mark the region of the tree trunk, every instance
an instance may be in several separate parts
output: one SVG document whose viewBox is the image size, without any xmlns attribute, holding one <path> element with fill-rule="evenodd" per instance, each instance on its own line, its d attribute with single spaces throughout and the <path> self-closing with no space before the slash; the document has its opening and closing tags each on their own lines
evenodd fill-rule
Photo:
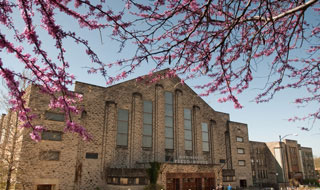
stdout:
<svg viewBox="0 0 320 190">
<path fill-rule="evenodd" d="M 5 190 L 9 190 L 11 185 L 11 177 L 14 165 L 14 160 L 15 148 L 17 141 L 16 143 L 17 139 L 18 127 L 18 112 L 17 112 L 15 125 L 14 127 L 14 131 L 12 139 L 12 146 L 10 152 L 10 158 L 8 162 L 9 166 L 8 167 L 7 179 L 6 186 Z"/>
<path fill-rule="evenodd" d="M 11 174 L 12 172 L 11 165 L 8 170 L 7 177 L 6 187 L 5 190 L 9 190 L 11 185 Z"/>
</svg>

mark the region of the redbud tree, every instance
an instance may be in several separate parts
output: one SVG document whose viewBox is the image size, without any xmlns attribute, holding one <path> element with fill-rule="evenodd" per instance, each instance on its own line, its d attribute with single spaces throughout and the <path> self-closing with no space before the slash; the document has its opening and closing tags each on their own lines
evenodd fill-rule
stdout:
<svg viewBox="0 0 320 190">
<path fill-rule="evenodd" d="M 107 80 L 108 85 L 125 78 L 140 66 L 151 62 L 156 65 L 149 73 L 170 67 L 165 76 L 155 76 L 152 81 L 156 81 L 164 77 L 183 76 L 180 82 L 198 77 L 205 76 L 207 83 L 195 87 L 202 90 L 204 96 L 217 92 L 223 95 L 219 102 L 232 101 L 237 109 L 242 107 L 236 96 L 248 88 L 254 79 L 255 68 L 259 66 L 257 62 L 268 65 L 269 80 L 261 94 L 257 94 L 255 99 L 257 103 L 270 101 L 278 91 L 291 88 L 300 88 L 309 92 L 310 96 L 297 98 L 294 103 L 303 104 L 313 102 L 320 103 L 320 59 L 319 55 L 320 43 L 319 4 L 318 0 L 199 0 L 122 0 L 123 6 L 118 12 L 113 9 L 113 3 L 109 1 L 69 0 L 0 0 L 0 51 L 14 55 L 21 65 L 34 75 L 29 82 L 38 86 L 42 92 L 51 97 L 50 108 L 59 109 L 65 113 L 66 121 L 65 130 L 77 133 L 85 139 L 91 138 L 84 128 L 73 120 L 72 115 L 82 112 L 75 104 L 81 100 L 81 96 L 75 93 L 70 92 L 67 87 L 74 82 L 75 78 L 68 70 L 71 65 L 76 67 L 76 63 L 68 63 L 65 55 L 68 50 L 64 48 L 65 41 L 70 39 L 85 52 L 95 66 L 90 66 L 88 73 L 101 73 Z M 71 18 L 77 21 L 81 28 L 101 31 L 112 30 L 112 38 L 118 41 L 120 52 L 129 42 L 135 46 L 134 56 L 124 58 L 115 62 L 103 62 L 89 41 L 78 34 L 82 31 L 67 29 L 56 21 L 58 15 Z M 12 109 L 18 112 L 23 127 L 31 129 L 31 137 L 35 140 L 40 140 L 40 132 L 46 127 L 32 125 L 32 121 L 35 117 L 25 103 L 23 96 L 25 92 L 19 88 L 19 78 L 23 78 L 22 74 L 9 68 L 9 63 L 3 62 L 0 57 L 0 74 L 5 81 L 10 91 Z M 42 36 L 43 34 L 55 41 L 55 47 L 58 51 L 57 58 L 49 57 L 44 47 L 47 45 Z M 306 47 L 305 57 L 299 58 L 292 55 L 292 51 L 300 51 L 301 47 Z M 293 118 L 292 120 L 311 118 L 319 119 L 320 110 L 300 118 Z M 122 71 L 116 75 L 108 73 L 108 68 L 121 65 Z M 16 16 L 12 16 L 19 11 L 24 28 L 17 27 Z M 32 47 L 32 51 L 28 52 L 24 46 Z M 260 61 L 269 56 L 269 62 Z M 307 19 L 306 12 L 313 16 Z M 13 37 L 8 37 L 9 32 Z"/>
</svg>

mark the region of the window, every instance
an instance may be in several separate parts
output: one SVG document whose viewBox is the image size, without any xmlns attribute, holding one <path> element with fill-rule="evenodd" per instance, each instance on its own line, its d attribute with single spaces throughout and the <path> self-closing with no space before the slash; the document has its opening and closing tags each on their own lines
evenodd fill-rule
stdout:
<svg viewBox="0 0 320 190">
<path fill-rule="evenodd" d="M 244 148 L 238 148 L 237 150 L 238 154 L 244 154 L 245 153 Z"/>
<path fill-rule="evenodd" d="M 131 177 L 129 178 L 128 179 L 128 184 L 133 185 L 139 185 L 139 178 L 135 178 Z"/>
<path fill-rule="evenodd" d="M 64 121 L 65 119 L 65 115 L 62 113 L 48 112 L 49 111 L 45 112 L 45 118 L 46 120 L 59 121 Z"/>
<path fill-rule="evenodd" d="M 6 133 L 6 129 L 7 128 L 3 127 L 1 135 L 0 143 L 1 145 L 4 141 L 4 140 Z"/>
<path fill-rule="evenodd" d="M 107 184 L 111 184 L 120 185 L 118 184 L 125 185 L 146 185 L 147 183 L 147 179 L 143 177 L 138 178 L 132 177 L 107 177 Z"/>
<path fill-rule="evenodd" d="M 86 158 L 89 159 L 98 159 L 98 153 L 86 153 Z"/>
<path fill-rule="evenodd" d="M 43 151 L 41 152 L 40 153 L 39 158 L 40 160 L 53 161 L 58 161 L 60 156 L 60 152 L 58 151 Z"/>
<path fill-rule="evenodd" d="M 174 140 L 173 115 L 173 94 L 170 92 L 165 92 L 165 149 L 173 149 L 174 147 Z"/>
<path fill-rule="evenodd" d="M 224 159 L 220 159 L 219 162 L 221 163 L 225 163 L 227 161 Z"/>
<path fill-rule="evenodd" d="M 107 177 L 107 183 L 110 184 L 119 184 L 120 182 L 120 178 L 118 177 Z"/>
<path fill-rule="evenodd" d="M 49 185 L 45 184 L 47 185 L 37 185 L 37 190 L 52 190 L 53 185 Z"/>
<path fill-rule="evenodd" d="M 128 185 L 128 178 L 120 178 L 120 184 L 123 185 Z"/>
<path fill-rule="evenodd" d="M 234 177 L 232 176 L 223 176 L 223 182 L 233 182 L 234 181 Z"/>
<path fill-rule="evenodd" d="M 241 166 L 245 166 L 245 160 L 238 160 L 238 165 Z"/>
<path fill-rule="evenodd" d="M 236 137 L 236 141 L 239 142 L 243 142 L 243 138 L 241 137 Z"/>
<path fill-rule="evenodd" d="M 143 128 L 142 143 L 142 147 L 144 147 L 151 148 L 152 146 L 152 110 L 152 101 L 144 101 L 143 104 Z"/>
<path fill-rule="evenodd" d="M 209 136 L 208 127 L 207 123 L 203 123 L 201 124 L 202 126 L 202 145 L 203 151 L 208 152 L 209 152 Z"/>
<path fill-rule="evenodd" d="M 128 128 L 129 112 L 128 110 L 120 109 L 118 111 L 117 131 L 117 146 L 128 146 Z"/>
<path fill-rule="evenodd" d="M 62 139 L 62 132 L 58 131 L 43 131 L 42 134 L 42 138 L 40 139 L 44 140 L 57 141 L 61 141 Z"/>
<path fill-rule="evenodd" d="M 298 166 L 298 161 L 297 152 L 295 147 L 291 147 L 289 148 L 290 154 L 291 164 L 294 166 Z"/>
<path fill-rule="evenodd" d="M 165 161 L 168 162 L 173 162 L 174 159 L 173 154 L 174 153 L 173 150 L 171 150 L 167 149 L 165 152 Z"/>
<path fill-rule="evenodd" d="M 184 134 L 185 150 L 192 150 L 192 129 L 191 114 L 191 110 L 189 109 L 184 109 Z"/>
</svg>

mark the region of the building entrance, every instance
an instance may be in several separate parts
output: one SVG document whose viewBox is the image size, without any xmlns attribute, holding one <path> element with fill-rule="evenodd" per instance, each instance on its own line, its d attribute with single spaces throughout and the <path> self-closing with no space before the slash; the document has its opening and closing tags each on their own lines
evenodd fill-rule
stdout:
<svg viewBox="0 0 320 190">
<path fill-rule="evenodd" d="M 243 188 L 247 187 L 247 181 L 245 180 L 240 180 L 240 187 Z"/>
<path fill-rule="evenodd" d="M 210 190 L 215 188 L 214 177 L 214 173 L 167 173 L 166 178 L 166 189 L 169 190 L 201 190 L 205 189 L 206 190 Z"/>
<path fill-rule="evenodd" d="M 180 180 L 176 178 L 170 178 L 166 180 L 166 186 L 168 190 L 180 190 Z"/>
</svg>

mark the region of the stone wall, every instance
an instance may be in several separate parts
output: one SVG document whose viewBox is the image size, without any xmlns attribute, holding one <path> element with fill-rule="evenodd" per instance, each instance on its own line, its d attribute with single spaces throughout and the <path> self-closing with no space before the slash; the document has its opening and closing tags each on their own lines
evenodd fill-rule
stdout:
<svg viewBox="0 0 320 190">
<path fill-rule="evenodd" d="M 236 178 L 231 184 L 235 187 L 240 185 L 240 180 L 246 180 L 248 186 L 252 185 L 251 174 L 251 169 L 247 169 L 250 165 L 248 130 L 245 124 L 230 122 L 228 114 L 215 111 L 190 88 L 186 85 L 181 85 L 180 78 L 162 79 L 156 83 L 148 84 L 132 80 L 106 88 L 80 82 L 75 84 L 75 92 L 83 94 L 83 101 L 78 104 L 84 109 L 80 116 L 73 116 L 74 120 L 79 122 L 87 129 L 93 140 L 88 142 L 80 140 L 77 135 L 69 133 L 62 133 L 62 141 L 43 140 L 39 143 L 33 142 L 29 136 L 29 130 L 24 130 L 21 140 L 20 163 L 20 171 L 17 179 L 22 182 L 25 189 L 35 190 L 38 185 L 52 184 L 56 190 L 83 190 L 99 188 L 104 189 L 119 188 L 139 189 L 144 186 L 116 185 L 107 184 L 107 179 L 110 174 L 108 169 L 117 168 L 125 168 L 129 169 L 140 168 L 147 168 L 150 161 L 165 163 L 159 181 L 164 186 L 166 173 L 174 172 L 195 173 L 205 173 L 210 172 L 214 174 L 216 184 L 222 182 L 222 169 L 228 169 L 235 170 Z M 32 122 L 36 125 L 45 125 L 51 130 L 63 132 L 65 125 L 64 121 L 53 121 L 45 118 L 46 111 L 60 113 L 56 110 L 48 109 L 49 98 L 38 91 L 37 87 L 31 86 L 28 90 L 27 102 L 32 111 L 40 117 Z M 171 163 L 166 162 L 165 135 L 165 92 L 171 92 L 173 96 L 174 149 L 170 150 L 173 156 Z M 152 148 L 142 147 L 143 120 L 143 104 L 145 100 L 152 101 Z M 119 109 L 124 109 L 129 111 L 128 126 L 128 146 L 117 146 L 117 122 Z M 192 114 L 192 151 L 185 151 L 185 140 L 184 109 L 190 109 Z M 209 128 L 208 132 L 209 138 L 209 152 L 203 152 L 202 123 L 206 123 Z M 60 151 L 59 160 L 51 161 L 39 159 L 41 153 L 47 151 Z M 204 163 L 177 164 L 187 157 L 206 161 Z M 237 154 L 237 146 L 245 150 L 243 155 Z M 246 167 L 238 166 L 238 160 L 246 161 Z M 244 142 L 240 143 L 235 141 L 237 136 L 243 137 Z M 6 117 L 1 118 L 1 128 L 6 127 L 2 124 L 7 122 Z M 230 166 L 224 163 L 230 160 Z"/>
<path fill-rule="evenodd" d="M 277 182 L 277 174 L 279 175 L 279 173 L 277 173 L 276 167 L 277 162 L 265 143 L 263 142 L 250 141 L 251 149 L 251 161 L 253 176 L 254 185 L 259 186 L 274 186 Z"/>
<path fill-rule="evenodd" d="M 246 181 L 246 185 L 244 186 L 252 186 L 252 172 L 251 167 L 250 150 L 250 146 L 248 134 L 248 128 L 246 124 L 234 122 L 229 122 L 229 126 L 231 145 L 232 159 L 233 169 L 235 169 L 235 173 L 236 179 L 234 184 L 233 182 L 233 186 L 240 186 L 240 182 L 241 180 L 245 180 Z M 237 137 L 241 137 L 244 141 L 242 142 L 237 141 Z M 238 152 L 238 148 L 239 149 L 245 150 L 244 151 L 243 153 Z M 241 162 L 244 161 L 244 165 L 242 165 L 238 162 Z"/>
</svg>

